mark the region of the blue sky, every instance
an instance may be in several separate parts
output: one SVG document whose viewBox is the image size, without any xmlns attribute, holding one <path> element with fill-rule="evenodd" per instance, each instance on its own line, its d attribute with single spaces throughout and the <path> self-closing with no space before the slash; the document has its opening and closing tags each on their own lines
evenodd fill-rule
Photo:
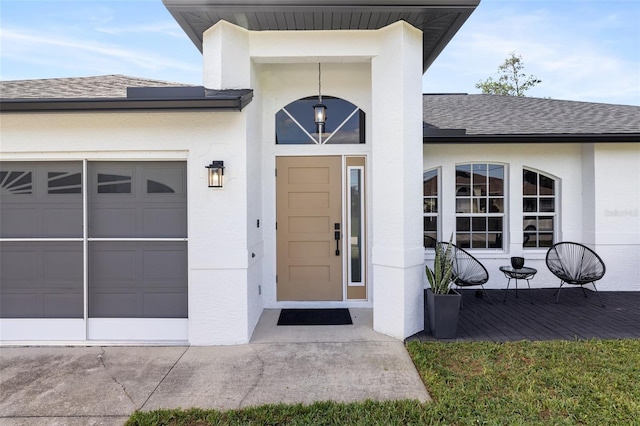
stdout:
<svg viewBox="0 0 640 426">
<path fill-rule="evenodd" d="M 543 82 L 527 93 L 531 96 L 584 101 L 640 105 L 640 0 L 482 0 L 480 5 L 423 77 L 423 91 L 429 93 L 479 93 L 474 84 L 489 77 L 496 77 L 497 68 L 512 51 L 522 57 L 526 72 L 540 78 Z M 73 1 L 37 0 L 0 0 L 0 79 L 5 80 L 119 74 L 185 83 L 202 84 L 201 55 L 159 0 L 77 0 Z"/>
</svg>

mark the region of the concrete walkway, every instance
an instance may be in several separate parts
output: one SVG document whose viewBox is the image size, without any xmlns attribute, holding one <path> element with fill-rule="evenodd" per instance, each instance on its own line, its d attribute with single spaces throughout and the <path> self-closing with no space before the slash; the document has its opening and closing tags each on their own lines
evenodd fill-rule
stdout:
<svg viewBox="0 0 640 426">
<path fill-rule="evenodd" d="M 353 326 L 275 327 L 279 310 L 265 310 L 250 345 L 199 347 L 0 347 L 0 425 L 121 425 L 135 409 L 146 411 L 162 408 L 203 408 L 228 409 L 272 403 L 308 403 L 325 400 L 348 402 L 369 399 L 380 400 L 409 399 L 428 400 L 429 396 L 402 343 L 372 331 L 370 310 L 352 308 Z"/>
</svg>

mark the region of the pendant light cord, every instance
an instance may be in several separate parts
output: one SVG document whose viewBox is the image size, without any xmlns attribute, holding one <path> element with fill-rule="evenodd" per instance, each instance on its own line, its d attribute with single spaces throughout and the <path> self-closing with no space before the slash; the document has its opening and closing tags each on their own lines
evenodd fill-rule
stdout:
<svg viewBox="0 0 640 426">
<path fill-rule="evenodd" d="M 322 103 L 321 86 L 321 63 L 319 63 L 318 66 L 318 79 L 319 101 L 320 105 Z"/>
</svg>

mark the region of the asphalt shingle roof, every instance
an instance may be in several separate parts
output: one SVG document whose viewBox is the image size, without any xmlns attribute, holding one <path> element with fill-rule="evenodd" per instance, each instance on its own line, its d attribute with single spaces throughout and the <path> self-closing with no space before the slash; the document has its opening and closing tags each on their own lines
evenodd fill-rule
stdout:
<svg viewBox="0 0 640 426">
<path fill-rule="evenodd" d="M 93 98 L 127 98 L 127 87 L 172 87 L 181 86 L 186 87 L 191 85 L 179 83 L 117 75 L 104 75 L 87 77 L 20 80 L 0 81 L 0 98 L 9 99 L 44 99 Z"/>
<path fill-rule="evenodd" d="M 423 115 L 424 127 L 428 129 L 466 129 L 466 135 L 515 135 L 538 134 L 583 134 L 640 133 L 640 107 L 632 106 L 512 96 L 475 94 L 425 94 L 423 98 Z"/>
<path fill-rule="evenodd" d="M 510 96 L 477 94 L 424 94 L 423 99 L 423 122 L 425 129 L 466 129 L 466 135 L 503 135 L 622 134 L 640 134 L 640 107 L 634 106 Z M 127 98 L 127 87 L 188 87 L 193 85 L 119 75 L 105 75 L 88 77 L 0 81 L 0 99 L 56 99 Z M 223 93 L 230 96 L 234 93 Z M 207 96 L 213 95 L 207 91 Z"/>
</svg>

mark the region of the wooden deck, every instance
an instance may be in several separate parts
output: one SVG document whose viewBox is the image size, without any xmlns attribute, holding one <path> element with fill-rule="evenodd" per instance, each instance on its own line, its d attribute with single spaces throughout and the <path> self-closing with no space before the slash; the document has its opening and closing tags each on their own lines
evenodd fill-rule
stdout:
<svg viewBox="0 0 640 426">
<path fill-rule="evenodd" d="M 493 303 L 489 303 L 486 297 L 478 298 L 475 290 L 462 290 L 463 300 L 455 341 L 491 341 L 500 342 L 524 340 L 559 340 L 640 338 L 640 292 L 599 292 L 606 306 L 603 309 L 595 292 L 587 291 L 588 297 L 584 296 L 580 288 L 563 287 L 558 305 L 554 295 L 555 289 L 533 289 L 530 294 L 528 289 L 518 291 L 518 298 L 515 297 L 515 290 L 509 290 L 504 303 L 505 290 L 487 290 Z M 436 341 L 430 334 L 427 322 L 424 331 L 408 338 L 407 340 Z"/>
</svg>

